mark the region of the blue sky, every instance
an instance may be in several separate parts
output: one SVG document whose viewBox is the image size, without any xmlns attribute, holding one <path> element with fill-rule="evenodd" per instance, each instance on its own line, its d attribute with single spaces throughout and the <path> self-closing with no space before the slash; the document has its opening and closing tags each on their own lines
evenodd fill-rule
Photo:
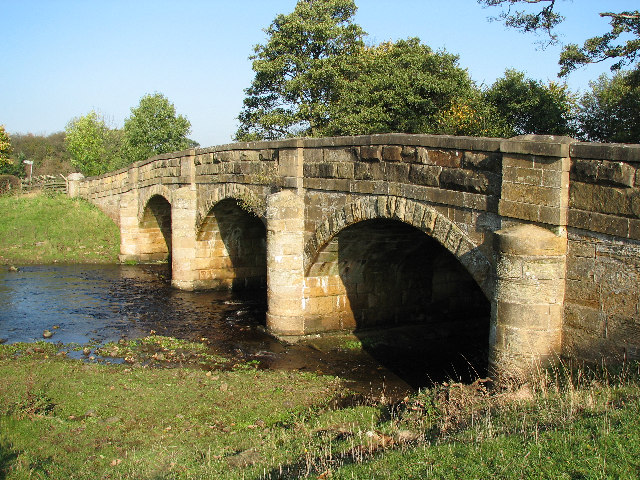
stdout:
<svg viewBox="0 0 640 480">
<path fill-rule="evenodd" d="M 0 121 L 10 133 L 47 134 L 62 130 L 70 119 L 96 109 L 119 128 L 145 93 L 162 92 L 192 124 L 191 138 L 206 146 L 229 143 L 236 129 L 245 89 L 253 78 L 249 57 L 254 46 L 266 40 L 264 30 L 279 13 L 291 13 L 297 0 L 0 0 L 0 25 L 3 65 L 0 71 Z M 468 70 L 476 83 L 489 85 L 508 68 L 523 69 L 530 77 L 545 81 L 556 79 L 560 46 L 541 50 L 535 42 L 541 38 L 506 29 L 500 22 L 488 22 L 486 18 L 499 12 L 495 9 L 482 9 L 475 0 L 355 0 L 359 8 L 355 21 L 368 32 L 368 43 L 374 43 L 416 36 L 435 50 L 444 49 L 460 56 L 460 65 Z M 617 11 L 638 9 L 638 0 L 565 0 L 558 5 L 568 19 L 559 30 L 565 43 L 581 43 L 586 37 L 604 33 L 609 23 L 597 14 L 603 9 Z M 590 66 L 572 74 L 566 81 L 573 90 L 586 90 L 589 81 L 608 71 L 608 64 Z"/>
</svg>

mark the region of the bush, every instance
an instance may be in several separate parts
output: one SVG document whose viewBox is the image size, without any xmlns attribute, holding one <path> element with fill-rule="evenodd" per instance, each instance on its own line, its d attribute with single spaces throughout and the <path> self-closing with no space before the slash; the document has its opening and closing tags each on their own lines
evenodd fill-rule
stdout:
<svg viewBox="0 0 640 480">
<path fill-rule="evenodd" d="M 0 195 L 13 191 L 21 189 L 21 180 L 17 176 L 11 175 L 0 175 Z"/>
</svg>

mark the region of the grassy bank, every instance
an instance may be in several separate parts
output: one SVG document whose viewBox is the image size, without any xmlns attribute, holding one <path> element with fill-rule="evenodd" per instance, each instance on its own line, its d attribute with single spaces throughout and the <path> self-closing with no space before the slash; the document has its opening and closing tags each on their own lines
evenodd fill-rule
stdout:
<svg viewBox="0 0 640 480">
<path fill-rule="evenodd" d="M 246 366 L 209 371 L 192 368 L 151 368 L 138 363 L 104 366 L 57 357 L 57 346 L 42 344 L 0 346 L 0 478 L 124 478 L 167 479 L 171 478 L 252 479 L 309 478 L 319 479 L 500 478 L 563 478 L 572 479 L 637 478 L 640 474 L 640 385 L 637 366 L 615 373 L 560 370 L 541 373 L 537 380 L 518 388 L 504 388 L 480 381 L 472 385 L 444 384 L 422 392 L 395 405 L 371 404 L 364 399 L 346 401 L 339 379 L 295 372 L 259 371 Z M 157 344 L 164 357 L 174 357 L 190 347 L 162 338 L 150 338 L 139 345 Z M 121 346 L 130 353 L 134 345 Z"/>
<path fill-rule="evenodd" d="M 116 263 L 120 243 L 118 227 L 103 213 L 94 206 L 81 199 L 71 199 L 65 195 L 51 194 L 20 195 L 0 196 L 0 264 L 73 263 Z"/>
</svg>

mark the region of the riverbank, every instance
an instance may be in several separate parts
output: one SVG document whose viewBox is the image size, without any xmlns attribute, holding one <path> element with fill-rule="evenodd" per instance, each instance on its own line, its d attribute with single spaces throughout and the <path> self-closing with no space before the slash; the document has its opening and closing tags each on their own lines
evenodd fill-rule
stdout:
<svg viewBox="0 0 640 480">
<path fill-rule="evenodd" d="M 209 371 L 187 366 L 180 368 L 147 367 L 141 364 L 101 365 L 63 358 L 69 347 L 41 342 L 0 346 L 0 477 L 8 480 L 27 478 L 110 478 L 313 479 L 637 478 L 640 471 L 640 379 L 637 367 L 615 372 L 576 372 L 563 368 L 543 373 L 534 381 L 518 388 L 504 388 L 482 380 L 469 385 L 443 383 L 395 404 L 371 403 L 362 397 L 350 397 L 338 378 L 298 372 L 259 371 L 249 364 Z M 168 358 L 195 347 L 152 336 L 140 344 L 153 345 Z"/>
<path fill-rule="evenodd" d="M 120 240 L 118 227 L 96 207 L 81 199 L 72 199 L 64 195 L 56 194 L 33 193 L 25 195 L 0 195 L 0 264 L 10 265 L 61 263 L 117 263 Z"/>
</svg>

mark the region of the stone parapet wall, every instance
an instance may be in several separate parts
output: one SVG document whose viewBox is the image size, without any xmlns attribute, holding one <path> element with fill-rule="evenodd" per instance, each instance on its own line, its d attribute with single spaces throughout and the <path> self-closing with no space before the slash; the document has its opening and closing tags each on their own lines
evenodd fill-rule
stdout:
<svg viewBox="0 0 640 480">
<path fill-rule="evenodd" d="M 636 173 L 640 165 L 640 145 L 620 145 L 576 143 L 571 146 L 570 195 L 569 226 L 598 233 L 602 233 L 622 238 L 640 240 L 640 176 Z"/>
</svg>

